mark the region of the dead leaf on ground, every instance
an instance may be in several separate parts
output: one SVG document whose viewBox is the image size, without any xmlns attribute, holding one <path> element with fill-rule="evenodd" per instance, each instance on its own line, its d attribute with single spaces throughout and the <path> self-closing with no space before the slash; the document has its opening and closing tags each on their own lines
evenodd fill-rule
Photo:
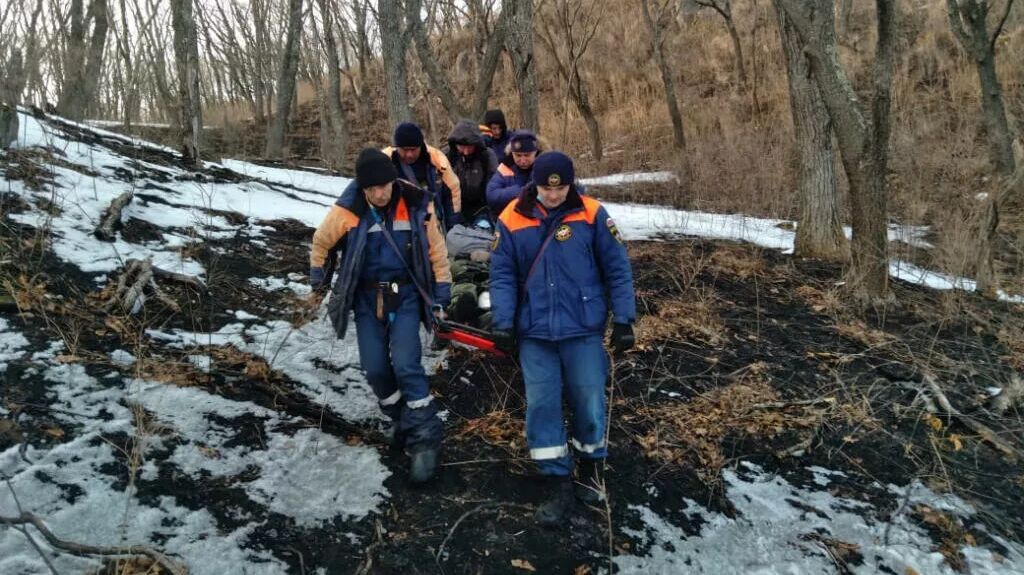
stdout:
<svg viewBox="0 0 1024 575">
<path fill-rule="evenodd" d="M 525 571 L 535 572 L 536 568 L 527 560 L 519 559 L 512 559 L 510 562 L 512 566 Z"/>
</svg>

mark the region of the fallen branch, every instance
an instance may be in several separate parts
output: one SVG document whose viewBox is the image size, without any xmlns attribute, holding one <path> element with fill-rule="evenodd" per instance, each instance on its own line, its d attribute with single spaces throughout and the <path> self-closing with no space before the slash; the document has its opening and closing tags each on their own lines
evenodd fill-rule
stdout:
<svg viewBox="0 0 1024 575">
<path fill-rule="evenodd" d="M 962 413 L 954 408 L 934 378 L 926 372 L 923 377 L 923 381 L 927 386 L 934 402 L 932 411 L 940 410 L 950 416 L 954 417 L 977 434 L 983 439 L 1012 460 L 1016 460 L 1019 456 L 1018 450 L 1002 439 L 990 428 L 973 418 Z"/>
<path fill-rule="evenodd" d="M 23 512 L 17 517 L 10 517 L 0 516 L 0 525 L 20 526 L 31 525 L 44 537 L 51 547 L 78 556 L 145 556 L 173 575 L 187 575 L 187 568 L 171 560 L 161 553 L 146 546 L 136 545 L 121 547 L 100 547 L 65 541 L 56 537 L 39 517 L 29 512 Z"/>
<path fill-rule="evenodd" d="M 836 397 L 823 397 L 814 399 L 791 401 L 769 402 L 752 405 L 750 409 L 785 409 L 789 407 L 823 405 L 836 405 Z"/>
<path fill-rule="evenodd" d="M 196 277 L 169 271 L 155 266 L 152 269 L 154 275 L 158 278 L 180 283 L 192 287 L 197 291 L 204 294 L 208 292 L 208 287 L 201 280 Z"/>
<path fill-rule="evenodd" d="M 112 242 L 116 239 L 116 230 L 120 228 L 123 209 L 133 200 L 134 191 L 128 191 L 115 198 L 104 211 L 101 217 L 100 222 L 94 230 L 94 236 L 98 239 L 103 241 Z"/>
</svg>

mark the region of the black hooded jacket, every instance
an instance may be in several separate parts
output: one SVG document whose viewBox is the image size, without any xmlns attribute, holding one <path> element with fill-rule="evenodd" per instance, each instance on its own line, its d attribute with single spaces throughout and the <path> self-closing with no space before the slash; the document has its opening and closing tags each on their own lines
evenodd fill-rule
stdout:
<svg viewBox="0 0 1024 575">
<path fill-rule="evenodd" d="M 447 156 L 454 172 L 459 179 L 461 190 L 462 214 L 468 219 L 487 207 L 486 188 L 488 182 L 497 169 L 497 159 L 493 152 L 487 147 L 476 123 L 469 120 L 462 120 L 456 124 L 448 138 Z M 458 153 L 457 145 L 475 145 L 475 152 L 467 157 Z"/>
</svg>

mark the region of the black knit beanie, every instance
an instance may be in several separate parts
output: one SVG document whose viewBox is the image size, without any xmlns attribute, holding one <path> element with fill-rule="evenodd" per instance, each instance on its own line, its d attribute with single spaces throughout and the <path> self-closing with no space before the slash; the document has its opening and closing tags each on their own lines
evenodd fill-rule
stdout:
<svg viewBox="0 0 1024 575">
<path fill-rule="evenodd" d="M 425 143 L 424 135 L 420 128 L 415 124 L 410 122 L 402 122 L 396 128 L 394 134 L 394 145 L 399 148 L 414 147 L 422 147 Z"/>
<path fill-rule="evenodd" d="M 484 125 L 499 124 L 504 128 L 507 126 L 505 117 L 503 111 L 500 109 L 491 109 L 486 111 L 483 120 Z"/>
<path fill-rule="evenodd" d="M 364 188 L 385 184 L 398 179 L 398 173 L 390 158 L 381 151 L 375 148 L 365 148 L 360 152 L 356 164 L 356 180 L 359 187 Z"/>
</svg>

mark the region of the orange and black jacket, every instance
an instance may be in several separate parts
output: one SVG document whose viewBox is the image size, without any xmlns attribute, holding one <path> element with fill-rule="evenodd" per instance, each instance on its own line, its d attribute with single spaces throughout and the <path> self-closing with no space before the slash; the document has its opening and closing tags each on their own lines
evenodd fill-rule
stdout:
<svg viewBox="0 0 1024 575">
<path fill-rule="evenodd" d="M 533 338 L 556 341 L 604 332 L 609 309 L 617 323 L 633 323 L 636 311 L 631 268 L 621 234 L 605 209 L 597 200 L 580 194 L 574 183 L 565 202 L 550 212 L 538 202 L 536 186 L 531 183 L 524 188 L 520 196 L 506 207 L 499 217 L 491 257 L 490 290 L 494 327 L 500 330 L 515 331 L 518 338 Z M 540 251 L 547 240 L 547 247 Z"/>
<path fill-rule="evenodd" d="M 339 275 L 333 286 L 328 312 L 339 338 L 345 335 L 349 313 L 355 303 L 355 293 L 364 274 L 364 254 L 369 235 L 381 233 L 380 224 L 376 222 L 369 212 L 370 207 L 363 192 L 353 180 L 333 206 L 314 234 L 310 258 L 311 268 L 323 268 L 325 274 L 322 285 L 329 285 L 336 267 Z M 447 307 L 451 296 L 451 274 L 446 244 L 435 217 L 433 204 L 423 191 L 416 186 L 398 179 L 393 185 L 393 194 L 397 194 L 393 218 L 394 231 L 404 234 L 408 231 L 408 272 L 413 280 L 429 292 L 430 302 L 421 297 L 423 323 L 429 328 L 430 306 L 436 304 Z M 398 257 L 389 250 L 383 250 L 388 254 Z"/>
<path fill-rule="evenodd" d="M 439 211 L 441 220 L 446 224 L 446 230 L 453 225 L 451 221 L 455 214 L 461 214 L 462 206 L 460 181 L 454 172 L 445 154 L 435 147 L 424 144 L 419 161 L 423 163 L 424 174 L 422 182 L 417 178 L 410 167 L 404 165 L 395 147 L 386 147 L 382 151 L 391 158 L 401 177 L 421 186 L 434 195 L 435 211 Z"/>
</svg>

